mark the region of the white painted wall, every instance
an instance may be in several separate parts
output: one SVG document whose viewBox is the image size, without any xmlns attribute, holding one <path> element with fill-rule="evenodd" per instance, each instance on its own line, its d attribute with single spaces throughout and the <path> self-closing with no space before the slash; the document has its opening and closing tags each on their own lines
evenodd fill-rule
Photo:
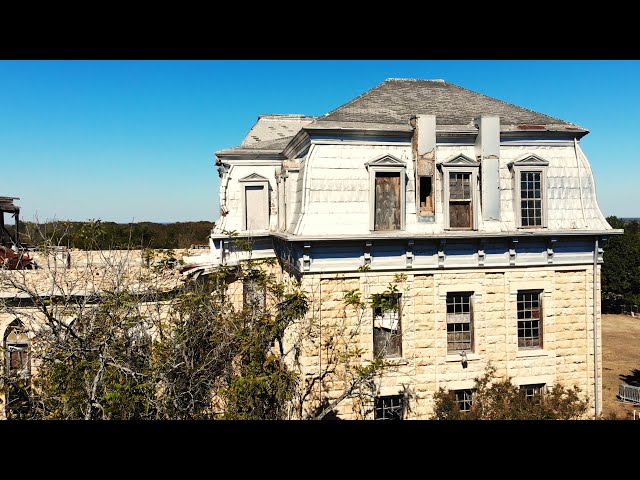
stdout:
<svg viewBox="0 0 640 480">
<path fill-rule="evenodd" d="M 273 230 L 277 229 L 277 214 L 278 210 L 277 197 L 277 184 L 275 178 L 275 167 L 272 165 L 251 165 L 248 160 L 247 163 L 235 163 L 228 174 L 229 178 L 226 190 L 226 205 L 229 211 L 227 215 L 221 218 L 220 225 L 220 230 L 235 231 L 242 232 L 243 222 L 243 190 L 242 185 L 239 180 L 255 173 L 268 179 L 269 183 L 269 229 Z M 224 175 L 220 183 L 225 181 Z"/>
<path fill-rule="evenodd" d="M 287 225 L 285 231 L 299 235 L 335 235 L 346 234 L 365 235 L 369 233 L 369 173 L 364 164 L 387 153 L 406 162 L 406 232 L 420 234 L 438 234 L 444 232 L 442 175 L 437 168 L 434 188 L 436 214 L 435 223 L 418 222 L 416 216 L 414 171 L 410 144 L 333 143 L 312 144 L 307 155 L 300 160 L 299 172 L 291 171 L 286 181 Z M 501 221 L 482 221 L 481 205 L 477 205 L 478 228 L 479 232 L 516 232 L 512 172 L 507 164 L 531 153 L 549 161 L 547 180 L 547 208 L 548 230 L 597 230 L 609 228 L 596 202 L 593 177 L 586 158 L 570 143 L 528 146 L 502 142 L 500 150 Z M 254 173 L 269 179 L 270 188 L 270 230 L 278 230 L 277 219 L 278 205 L 274 166 L 266 165 L 253 166 L 248 162 L 235 162 L 229 174 L 229 181 L 226 190 L 226 205 L 230 213 L 221 219 L 221 229 L 242 231 L 242 188 L 238 180 Z M 475 159 L 474 144 L 464 145 L 439 144 L 436 150 L 436 162 L 440 163 L 460 154 Z"/>
</svg>

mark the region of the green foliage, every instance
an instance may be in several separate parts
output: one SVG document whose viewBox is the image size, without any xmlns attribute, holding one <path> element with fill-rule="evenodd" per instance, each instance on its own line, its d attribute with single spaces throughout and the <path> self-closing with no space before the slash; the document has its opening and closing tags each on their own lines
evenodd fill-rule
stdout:
<svg viewBox="0 0 640 480">
<path fill-rule="evenodd" d="M 34 387 L 39 397 L 37 416 L 41 418 L 60 419 L 116 419 L 150 418 L 153 414 L 148 400 L 153 393 L 152 385 L 148 383 L 152 376 L 148 360 L 149 341 L 139 329 L 142 320 L 137 311 L 135 299 L 128 292 L 104 293 L 102 301 L 93 308 L 84 310 L 66 329 L 37 331 L 34 343 L 34 356 L 39 360 L 38 373 L 34 380 Z"/>
<path fill-rule="evenodd" d="M 626 232 L 622 235 L 612 235 L 604 248 L 604 263 L 602 267 L 602 285 L 603 311 L 618 313 L 622 304 L 633 304 L 640 305 L 640 223 L 636 221 L 625 221 L 613 216 L 606 219 L 614 228 L 623 228 Z"/>
<path fill-rule="evenodd" d="M 473 401 L 470 411 L 466 412 L 460 411 L 453 392 L 449 392 L 441 388 L 434 394 L 435 405 L 433 419 L 446 420 L 558 420 L 578 419 L 584 415 L 588 407 L 587 401 L 582 398 L 579 387 L 567 388 L 560 385 L 555 385 L 548 389 L 540 399 L 527 399 L 524 393 L 519 387 L 512 384 L 509 378 L 503 379 L 495 379 L 495 367 L 488 365 L 483 375 L 475 379 Z"/>
<path fill-rule="evenodd" d="M 207 221 L 189 222 L 180 222 L 165 224 L 149 222 L 143 222 L 120 224 L 98 220 L 90 220 L 86 222 L 66 221 L 53 221 L 41 224 L 37 224 L 30 222 L 21 222 L 21 241 L 39 246 L 45 243 L 64 246 L 86 250 L 95 249 L 99 250 L 141 248 L 164 249 L 188 248 L 195 244 L 207 244 L 211 230 L 215 224 Z"/>
<path fill-rule="evenodd" d="M 380 308 L 383 313 L 393 311 L 398 311 L 400 307 L 400 295 L 397 284 L 390 283 L 385 291 L 379 294 L 372 294 L 369 300 L 372 308 Z"/>
</svg>

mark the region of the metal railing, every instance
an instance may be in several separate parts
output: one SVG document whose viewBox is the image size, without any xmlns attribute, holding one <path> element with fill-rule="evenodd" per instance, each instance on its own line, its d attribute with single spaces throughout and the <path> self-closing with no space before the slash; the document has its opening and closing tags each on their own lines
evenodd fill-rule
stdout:
<svg viewBox="0 0 640 480">
<path fill-rule="evenodd" d="M 630 402 L 636 404 L 640 404 L 640 386 L 636 386 L 630 385 L 624 383 L 619 385 L 619 398 L 624 402 Z"/>
</svg>

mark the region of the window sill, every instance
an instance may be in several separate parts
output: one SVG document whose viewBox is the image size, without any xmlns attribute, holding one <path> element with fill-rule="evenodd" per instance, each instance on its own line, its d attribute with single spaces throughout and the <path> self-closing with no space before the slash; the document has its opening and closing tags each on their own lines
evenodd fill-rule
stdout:
<svg viewBox="0 0 640 480">
<path fill-rule="evenodd" d="M 445 360 L 447 362 L 461 362 L 461 355 L 456 353 L 457 354 L 447 354 Z M 479 355 L 474 353 L 468 352 L 466 352 L 467 361 L 475 361 L 480 360 L 483 358 Z"/>
<path fill-rule="evenodd" d="M 392 366 L 397 366 L 408 365 L 408 362 L 409 363 L 407 359 L 400 357 L 396 357 L 398 358 L 385 358 L 381 359 L 385 362 L 385 364 Z"/>
<path fill-rule="evenodd" d="M 543 357 L 550 357 L 555 356 L 556 353 L 541 349 L 532 349 L 530 350 L 519 350 L 515 358 L 522 358 Z"/>
</svg>

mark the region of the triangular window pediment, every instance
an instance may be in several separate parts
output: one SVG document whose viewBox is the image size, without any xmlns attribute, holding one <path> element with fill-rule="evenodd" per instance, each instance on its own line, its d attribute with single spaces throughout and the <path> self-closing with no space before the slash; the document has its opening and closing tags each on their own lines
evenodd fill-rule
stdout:
<svg viewBox="0 0 640 480">
<path fill-rule="evenodd" d="M 442 163 L 443 166 L 451 167 L 452 166 L 466 166 L 475 167 L 480 166 L 478 162 L 464 155 L 460 154 L 449 158 Z"/>
<path fill-rule="evenodd" d="M 519 159 L 512 163 L 513 166 L 548 166 L 549 162 L 541 158 L 534 154 L 530 154 Z"/>
<path fill-rule="evenodd" d="M 242 182 L 268 182 L 268 179 L 258 174 L 254 173 L 253 173 L 237 181 Z"/>
<path fill-rule="evenodd" d="M 406 163 L 399 159 L 391 155 L 386 154 L 382 156 L 370 161 L 364 164 L 368 167 L 372 166 L 373 167 L 406 167 Z"/>
</svg>

